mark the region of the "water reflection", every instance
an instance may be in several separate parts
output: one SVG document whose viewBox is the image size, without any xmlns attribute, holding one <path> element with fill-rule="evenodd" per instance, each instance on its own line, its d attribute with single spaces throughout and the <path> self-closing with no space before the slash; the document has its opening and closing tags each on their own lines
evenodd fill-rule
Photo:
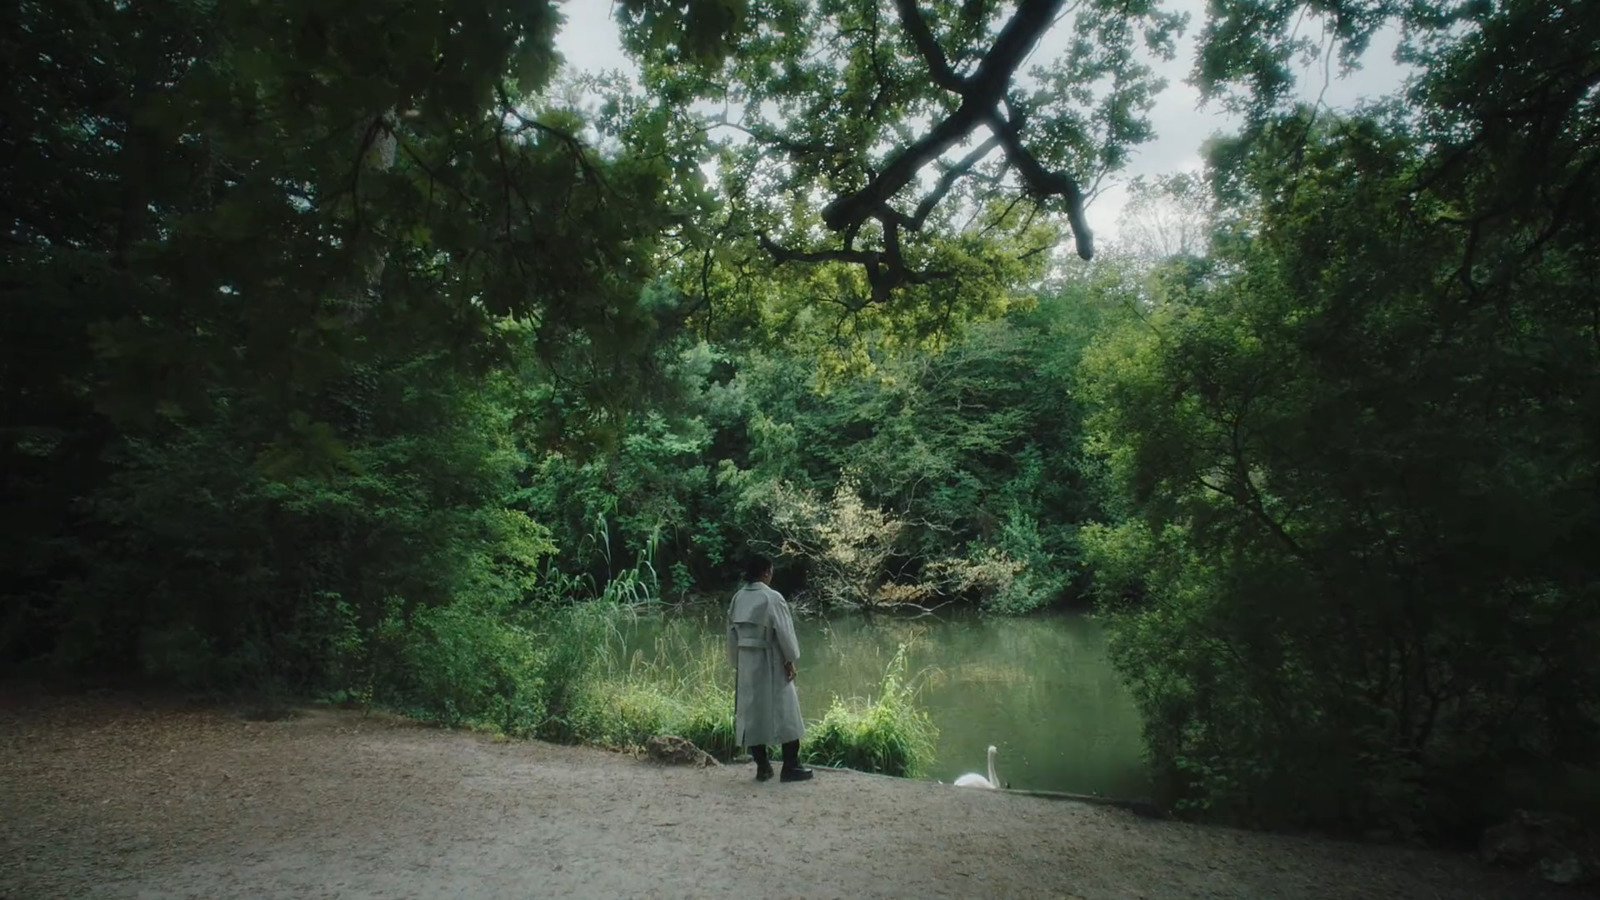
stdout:
<svg viewBox="0 0 1600 900">
<path fill-rule="evenodd" d="M 997 766 L 1001 780 L 1015 788 L 1069 791 L 1127 798 L 1144 796 L 1148 791 L 1137 712 L 1106 658 L 1104 636 L 1097 621 L 1076 614 L 1002 618 L 956 613 L 911 619 L 857 616 L 797 621 L 804 656 L 800 670 L 802 706 L 808 718 L 820 717 L 833 695 L 868 696 L 878 689 L 884 670 L 901 642 L 910 642 L 909 664 L 921 691 L 920 698 L 939 730 L 938 757 L 927 776 L 948 782 L 968 771 L 984 772 L 986 747 L 992 743 L 1000 749 Z M 721 609 L 708 608 L 666 620 L 645 618 L 625 630 L 628 645 L 649 654 L 664 630 L 722 634 Z M 697 645 L 699 641 L 668 641 L 658 646 Z"/>
</svg>

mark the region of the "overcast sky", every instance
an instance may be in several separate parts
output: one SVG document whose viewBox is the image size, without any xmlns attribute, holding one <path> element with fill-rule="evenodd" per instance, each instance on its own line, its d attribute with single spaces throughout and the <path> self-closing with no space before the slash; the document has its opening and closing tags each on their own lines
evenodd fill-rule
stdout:
<svg viewBox="0 0 1600 900">
<path fill-rule="evenodd" d="M 1215 133 L 1231 131 L 1234 121 L 1215 104 L 1201 109 L 1198 90 L 1185 83 L 1194 61 L 1194 38 L 1204 23 L 1205 0 L 1167 0 L 1167 8 L 1190 13 L 1190 23 L 1173 62 L 1155 64 L 1156 71 L 1169 82 L 1150 114 L 1157 137 L 1137 150 L 1130 166 L 1090 204 L 1089 217 L 1097 236 L 1113 238 L 1125 196 L 1119 184 L 1136 175 L 1152 175 L 1199 168 L 1201 143 Z M 568 0 L 561 6 L 568 22 L 557 39 L 557 47 L 572 68 L 579 71 L 621 70 L 637 73 L 620 48 L 610 0 Z M 1392 60 L 1397 38 L 1390 31 L 1377 36 L 1362 61 L 1362 68 L 1341 79 L 1336 69 L 1322 99 L 1333 108 L 1348 108 L 1364 98 L 1374 98 L 1398 90 L 1406 71 Z M 1046 61 L 1066 43 L 1065 26 L 1061 26 L 1045 36 L 1030 62 Z M 1313 99 L 1323 90 L 1324 78 L 1319 64 L 1301 73 L 1300 92 L 1305 99 Z"/>
</svg>

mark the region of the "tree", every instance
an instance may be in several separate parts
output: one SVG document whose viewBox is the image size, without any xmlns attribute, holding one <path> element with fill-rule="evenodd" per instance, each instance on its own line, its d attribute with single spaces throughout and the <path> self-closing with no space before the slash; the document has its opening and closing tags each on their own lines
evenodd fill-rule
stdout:
<svg viewBox="0 0 1600 900">
<path fill-rule="evenodd" d="M 462 2 L 425 9 L 361 3 L 332 15 L 314 4 L 16 4 L 6 10 L 3 154 L 5 309 L 3 463 L 5 520 L 36 526 L 7 547 L 5 657 L 149 669 L 223 685 L 268 679 L 307 687 L 347 678 L 346 661 L 376 666 L 374 638 L 392 615 L 403 625 L 431 607 L 520 603 L 545 542 L 539 525 L 506 510 L 523 436 L 595 444 L 651 381 L 652 347 L 667 317 L 643 290 L 655 272 L 660 238 L 693 199 L 672 190 L 677 162 L 583 145 L 581 117 L 540 97 L 558 62 L 550 44 L 560 20 L 552 3 Z M 530 379 L 549 383 L 543 407 L 523 407 Z"/>
<path fill-rule="evenodd" d="M 1185 803 L 1260 824 L 1298 824 L 1468 840 L 1519 803 L 1595 812 L 1581 787 L 1600 741 L 1600 711 L 1586 698 L 1600 688 L 1600 672 L 1583 648 L 1600 636 L 1592 546 L 1600 534 L 1599 474 L 1600 350 L 1594 306 L 1600 222 L 1591 211 L 1600 195 L 1594 66 L 1576 62 L 1600 52 L 1600 15 L 1516 3 L 1405 12 L 1424 71 L 1408 98 L 1342 117 L 1311 110 L 1263 115 L 1238 138 L 1213 145 L 1208 174 L 1217 208 L 1212 267 L 1155 303 L 1148 324 L 1102 344 L 1090 362 L 1099 411 L 1092 430 L 1128 504 L 1127 517 L 1091 540 L 1103 602 L 1117 610 L 1114 655 L 1137 692 L 1158 772 Z"/>
<path fill-rule="evenodd" d="M 815 3 L 792 0 L 688 5 L 724 11 L 708 18 L 726 31 L 727 52 L 708 55 L 666 37 L 665 27 L 684 16 L 684 5 L 634 0 L 619 9 L 627 45 L 644 63 L 647 87 L 670 104 L 706 101 L 724 106 L 724 114 L 701 118 L 705 128 L 736 131 L 742 140 L 726 143 L 718 164 L 731 211 L 725 235 L 749 239 L 777 265 L 801 265 L 854 274 L 813 275 L 805 293 L 854 313 L 873 305 L 902 309 L 923 306 L 959 311 L 1040 270 L 1016 265 L 1047 254 L 1055 236 L 1040 223 L 1064 214 L 1082 259 L 1093 256 L 1093 240 L 1082 205 L 1098 176 L 1121 166 L 1129 149 L 1151 136 L 1144 115 L 1161 83 L 1134 56 L 1140 42 L 1168 57 L 1181 20 L 1150 3 L 1090 2 L 1069 8 L 1060 0 L 918 4 L 912 0 Z M 1023 70 L 1042 38 L 1064 20 L 1069 37 L 1066 51 L 1050 62 Z"/>
</svg>

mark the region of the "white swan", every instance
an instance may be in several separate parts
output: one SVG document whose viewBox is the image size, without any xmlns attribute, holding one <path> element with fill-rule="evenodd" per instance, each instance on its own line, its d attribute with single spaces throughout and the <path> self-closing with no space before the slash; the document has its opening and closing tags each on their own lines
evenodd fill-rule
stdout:
<svg viewBox="0 0 1600 900">
<path fill-rule="evenodd" d="M 992 745 L 987 749 L 988 771 L 988 777 L 975 773 L 968 773 L 961 776 L 954 782 L 955 786 L 995 789 L 999 788 L 1001 784 L 996 774 L 995 763 L 997 748 Z"/>
</svg>

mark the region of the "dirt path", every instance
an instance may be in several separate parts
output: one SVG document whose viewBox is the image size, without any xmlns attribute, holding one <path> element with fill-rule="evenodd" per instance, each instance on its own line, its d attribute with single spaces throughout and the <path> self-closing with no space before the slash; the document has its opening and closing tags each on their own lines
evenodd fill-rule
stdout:
<svg viewBox="0 0 1600 900">
<path fill-rule="evenodd" d="M 123 700 L 0 698 L 0 898 L 185 897 L 795 897 L 1368 898 L 1541 897 L 1535 884 L 1483 870 L 1469 858 L 1194 827 L 1079 804 L 827 771 L 807 785 L 754 784 L 749 768 L 669 769 L 604 752 L 527 742 L 503 743 L 360 713 L 312 710 L 280 723 L 250 722 L 225 711 Z"/>
</svg>

